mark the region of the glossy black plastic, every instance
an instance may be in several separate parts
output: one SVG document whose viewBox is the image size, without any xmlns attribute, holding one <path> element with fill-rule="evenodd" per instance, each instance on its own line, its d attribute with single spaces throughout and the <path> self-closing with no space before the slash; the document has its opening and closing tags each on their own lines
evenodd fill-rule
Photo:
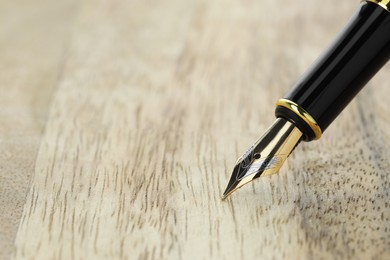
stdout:
<svg viewBox="0 0 390 260">
<path fill-rule="evenodd" d="M 383 8 L 373 3 L 365 2 L 360 5 L 358 10 L 350 20 L 348 24 L 335 41 L 327 50 L 301 78 L 295 85 L 292 90 L 285 97 L 301 106 L 304 109 L 316 120 L 323 132 L 363 87 L 390 58 L 390 13 Z M 304 140 L 309 141 L 314 139 L 314 134 L 304 121 L 287 109 L 282 107 L 278 107 L 275 114 L 279 117 L 283 117 L 292 121 L 304 132 Z"/>
</svg>

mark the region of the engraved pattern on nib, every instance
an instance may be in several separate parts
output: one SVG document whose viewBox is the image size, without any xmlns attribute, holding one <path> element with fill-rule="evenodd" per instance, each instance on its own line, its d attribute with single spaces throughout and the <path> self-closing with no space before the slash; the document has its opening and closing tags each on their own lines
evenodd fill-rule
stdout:
<svg viewBox="0 0 390 260">
<path fill-rule="evenodd" d="M 237 181 L 238 180 L 242 179 L 242 177 L 244 177 L 246 172 L 247 172 L 248 167 L 250 167 L 253 161 L 254 150 L 254 146 L 251 146 L 248 150 L 241 158 L 238 163 L 239 166 L 238 173 L 236 176 Z"/>
<path fill-rule="evenodd" d="M 238 174 L 236 175 L 236 179 L 237 181 L 241 181 L 244 177 L 248 177 L 248 176 L 257 174 L 264 171 L 273 169 L 278 170 L 282 165 L 284 160 L 284 156 L 282 155 L 269 156 L 265 158 L 255 158 L 254 155 L 255 154 L 252 149 L 252 152 L 245 157 L 243 161 L 239 164 Z"/>
</svg>

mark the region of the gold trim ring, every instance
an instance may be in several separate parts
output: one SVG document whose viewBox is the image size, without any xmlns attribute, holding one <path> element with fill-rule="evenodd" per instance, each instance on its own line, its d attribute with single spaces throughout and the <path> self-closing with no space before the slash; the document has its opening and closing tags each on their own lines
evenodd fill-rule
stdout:
<svg viewBox="0 0 390 260">
<path fill-rule="evenodd" d="M 367 2 L 371 2 L 376 4 L 380 6 L 389 12 L 390 12 L 390 0 L 364 0 Z"/>
<path fill-rule="evenodd" d="M 322 131 L 320 127 L 315 120 L 310 114 L 297 104 L 294 102 L 287 99 L 279 99 L 276 104 L 276 106 L 279 106 L 284 107 L 288 109 L 293 112 L 306 122 L 309 127 L 311 128 L 315 135 L 315 140 L 319 139 L 322 135 Z"/>
</svg>

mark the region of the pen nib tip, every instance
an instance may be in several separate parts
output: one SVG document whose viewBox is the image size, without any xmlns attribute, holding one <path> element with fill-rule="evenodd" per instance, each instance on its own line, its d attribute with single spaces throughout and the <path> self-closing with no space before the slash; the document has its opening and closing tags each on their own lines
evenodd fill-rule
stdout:
<svg viewBox="0 0 390 260">
<path fill-rule="evenodd" d="M 243 169 L 242 164 L 238 163 L 235 167 L 232 174 L 228 184 L 222 196 L 223 201 L 225 199 L 235 191 L 251 181 L 255 178 L 257 178 L 256 174 L 252 174 L 244 168 Z"/>
</svg>

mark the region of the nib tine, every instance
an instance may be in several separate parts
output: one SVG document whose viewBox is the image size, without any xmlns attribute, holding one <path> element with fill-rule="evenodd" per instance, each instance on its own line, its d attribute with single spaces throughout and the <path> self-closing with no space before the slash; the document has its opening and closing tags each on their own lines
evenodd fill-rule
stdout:
<svg viewBox="0 0 390 260">
<path fill-rule="evenodd" d="M 238 163 L 234 168 L 233 172 L 231 176 L 228 184 L 222 196 L 222 199 L 224 199 L 228 197 L 236 188 L 239 182 L 237 179 L 239 171 L 240 171 L 240 164 L 238 161 Z"/>
<path fill-rule="evenodd" d="M 237 171 L 234 171 L 232 175 L 228 185 L 223 194 L 222 197 L 223 201 L 225 199 L 235 191 L 242 187 L 244 185 L 252 181 L 255 177 L 255 175 L 247 176 L 241 179 L 238 179 L 237 176 Z"/>
<path fill-rule="evenodd" d="M 224 200 L 235 190 L 231 188 L 234 186 L 229 186 L 227 187 L 226 188 L 222 196 L 221 195 L 222 200 Z"/>
<path fill-rule="evenodd" d="M 223 201 L 224 200 L 236 190 L 239 188 L 233 188 L 227 187 L 225 191 L 221 197 Z"/>
</svg>

